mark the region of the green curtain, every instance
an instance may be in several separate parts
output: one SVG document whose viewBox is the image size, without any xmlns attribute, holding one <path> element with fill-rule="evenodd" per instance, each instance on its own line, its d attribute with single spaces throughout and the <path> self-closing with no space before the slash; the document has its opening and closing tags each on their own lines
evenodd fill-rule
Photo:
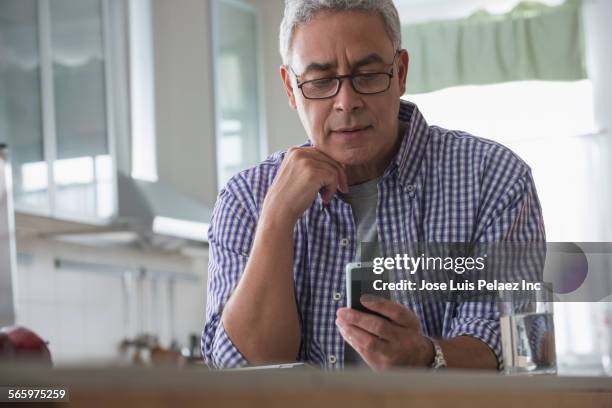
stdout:
<svg viewBox="0 0 612 408">
<path fill-rule="evenodd" d="M 573 81 L 586 78 L 584 43 L 580 0 L 568 0 L 559 6 L 549 6 L 533 2 L 522 2 L 506 14 L 494 15 L 480 11 L 465 19 L 431 22 L 402 26 L 402 47 L 408 50 L 410 57 L 407 92 L 411 94 L 429 92 L 452 86 L 486 84 L 523 80 Z"/>
</svg>

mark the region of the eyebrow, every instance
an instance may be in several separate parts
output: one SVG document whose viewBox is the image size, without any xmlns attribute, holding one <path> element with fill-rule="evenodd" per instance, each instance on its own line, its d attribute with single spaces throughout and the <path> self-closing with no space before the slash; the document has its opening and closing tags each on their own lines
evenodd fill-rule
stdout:
<svg viewBox="0 0 612 408">
<path fill-rule="evenodd" d="M 314 62 L 309 64 L 303 72 L 302 76 L 308 73 L 313 72 L 324 72 L 329 71 L 333 68 L 337 67 L 337 64 L 333 63 L 320 63 Z M 379 54 L 375 53 L 372 53 L 367 56 L 357 61 L 352 65 L 352 69 L 358 68 L 374 63 L 380 63 L 384 64 L 385 62 Z"/>
</svg>

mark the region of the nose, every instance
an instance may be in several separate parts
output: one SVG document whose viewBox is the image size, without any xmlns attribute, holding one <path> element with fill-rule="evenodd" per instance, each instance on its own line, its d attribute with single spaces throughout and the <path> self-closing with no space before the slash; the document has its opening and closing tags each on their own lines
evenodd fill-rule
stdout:
<svg viewBox="0 0 612 408">
<path fill-rule="evenodd" d="M 339 112 L 352 112 L 357 110 L 363 107 L 363 102 L 362 95 L 356 92 L 353 88 L 350 77 L 341 79 L 340 88 L 338 94 L 334 98 L 334 109 Z"/>
</svg>

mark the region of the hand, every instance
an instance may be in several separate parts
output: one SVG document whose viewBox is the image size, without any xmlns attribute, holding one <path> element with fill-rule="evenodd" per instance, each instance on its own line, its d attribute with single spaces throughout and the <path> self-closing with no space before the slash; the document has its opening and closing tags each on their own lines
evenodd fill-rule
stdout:
<svg viewBox="0 0 612 408">
<path fill-rule="evenodd" d="M 269 191 L 264 202 L 264 210 L 275 216 L 287 216 L 292 221 L 296 221 L 313 202 L 320 192 L 322 199 L 325 204 L 329 203 L 338 190 L 348 193 L 348 186 L 347 177 L 343 166 L 314 147 L 290 148 L 289 149 Z"/>
<path fill-rule="evenodd" d="M 433 347 L 430 340 L 422 335 L 420 323 L 417 316 L 400 303 L 390 301 L 376 296 L 366 295 L 361 297 L 361 302 L 365 307 L 386 317 L 388 319 L 347 308 L 338 309 L 336 322 L 342 336 L 361 356 L 368 365 L 376 371 L 387 369 L 396 366 L 430 366 L 434 358 Z"/>
</svg>

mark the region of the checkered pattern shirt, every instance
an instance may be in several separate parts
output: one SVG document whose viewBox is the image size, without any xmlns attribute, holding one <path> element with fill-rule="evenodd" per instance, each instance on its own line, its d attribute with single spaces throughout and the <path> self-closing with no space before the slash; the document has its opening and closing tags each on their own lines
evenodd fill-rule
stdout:
<svg viewBox="0 0 612 408">
<path fill-rule="evenodd" d="M 459 242 L 482 243 L 510 241 L 517 242 L 545 241 L 544 229 L 540 206 L 529 167 L 511 151 L 497 143 L 459 131 L 452 131 L 428 125 L 416 105 L 402 101 L 398 118 L 408 124 L 400 149 L 378 183 L 377 225 L 380 243 L 425 242 Z M 293 269 L 295 292 L 301 328 L 301 344 L 296 359 L 327 369 L 343 369 L 344 342 L 335 324 L 336 311 L 345 305 L 345 265 L 354 260 L 357 246 L 355 225 L 350 205 L 336 197 L 325 207 L 319 196 L 297 222 L 294 229 L 294 256 Z M 264 199 L 284 158 L 285 151 L 274 154 L 260 164 L 234 176 L 221 191 L 214 209 L 209 235 L 210 250 L 209 257 L 206 320 L 202 337 L 202 352 L 207 365 L 217 368 L 239 367 L 249 364 L 225 333 L 221 318 L 223 308 L 238 283 L 246 265 Z M 472 336 L 486 343 L 496 355 L 500 368 L 502 359 L 498 310 L 493 303 L 444 301 L 432 303 L 412 303 L 408 300 L 404 305 L 418 315 L 424 335 L 445 338 Z"/>
</svg>

